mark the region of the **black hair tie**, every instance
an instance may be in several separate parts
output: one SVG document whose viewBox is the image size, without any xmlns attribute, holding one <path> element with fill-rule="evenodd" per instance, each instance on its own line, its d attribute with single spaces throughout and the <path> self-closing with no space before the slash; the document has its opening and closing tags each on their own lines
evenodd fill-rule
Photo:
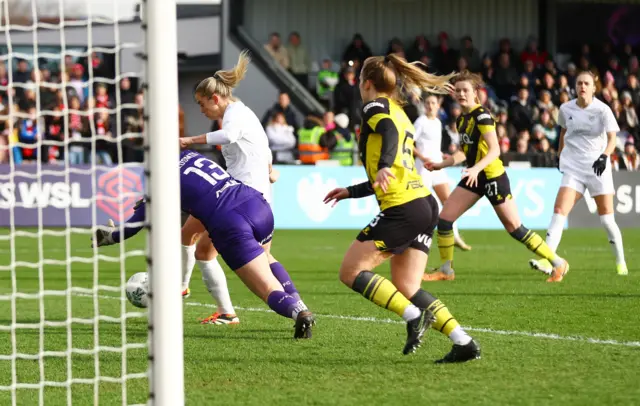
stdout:
<svg viewBox="0 0 640 406">
<path fill-rule="evenodd" d="M 391 60 L 388 55 L 386 57 L 385 55 L 384 62 L 386 64 L 388 64 Z"/>
</svg>

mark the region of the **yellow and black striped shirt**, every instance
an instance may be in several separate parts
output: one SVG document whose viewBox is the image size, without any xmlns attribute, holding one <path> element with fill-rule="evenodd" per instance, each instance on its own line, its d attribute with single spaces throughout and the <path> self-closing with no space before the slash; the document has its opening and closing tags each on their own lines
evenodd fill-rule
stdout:
<svg viewBox="0 0 640 406">
<path fill-rule="evenodd" d="M 413 154 L 415 129 L 401 107 L 387 97 L 379 97 L 363 106 L 363 116 L 359 143 L 360 157 L 367 173 L 369 193 L 375 192 L 381 210 L 401 205 L 416 199 L 430 195 L 430 191 L 425 187 L 420 176 L 416 170 Z M 395 177 L 390 179 L 390 183 L 386 193 L 379 188 L 371 191 L 371 186 L 375 181 L 377 172 L 385 167 L 390 169 Z M 358 196 L 354 196 L 353 189 L 350 191 L 353 197 L 359 197 L 363 195 L 362 191 L 363 183 Z"/>
<path fill-rule="evenodd" d="M 469 112 L 460 116 L 457 120 L 457 127 L 460 138 L 462 149 L 466 156 L 467 167 L 472 167 L 486 155 L 488 151 L 488 145 L 482 135 L 495 130 L 495 121 L 489 112 L 479 104 Z M 505 171 L 501 158 L 497 158 L 483 169 L 487 179 L 495 178 L 503 174 Z"/>
</svg>

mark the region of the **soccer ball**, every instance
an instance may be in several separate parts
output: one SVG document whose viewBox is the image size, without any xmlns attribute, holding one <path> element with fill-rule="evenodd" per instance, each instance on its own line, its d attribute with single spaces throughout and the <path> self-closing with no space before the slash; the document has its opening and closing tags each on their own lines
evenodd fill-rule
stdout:
<svg viewBox="0 0 640 406">
<path fill-rule="evenodd" d="M 148 272 L 139 272 L 130 277 L 126 284 L 126 295 L 131 304 L 139 308 L 148 308 L 148 294 L 149 290 L 148 279 Z"/>
</svg>

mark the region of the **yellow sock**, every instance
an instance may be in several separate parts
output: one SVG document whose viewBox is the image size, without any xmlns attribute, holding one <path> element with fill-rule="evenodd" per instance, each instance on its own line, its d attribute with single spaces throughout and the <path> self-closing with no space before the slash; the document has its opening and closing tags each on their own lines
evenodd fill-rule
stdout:
<svg viewBox="0 0 640 406">
<path fill-rule="evenodd" d="M 441 260 L 442 264 L 451 266 L 454 254 L 454 243 L 455 245 L 453 228 L 452 227 L 453 223 L 445 221 L 441 219 L 439 222 L 437 231 L 438 237 L 438 246 Z"/>
<path fill-rule="evenodd" d="M 401 317 L 405 314 L 406 309 L 410 306 L 415 306 L 401 293 L 400 293 L 393 283 L 385 278 L 379 275 L 369 271 L 362 271 L 356 278 L 353 284 L 352 289 L 361 294 L 367 299 L 376 304 L 395 313 Z"/>
<path fill-rule="evenodd" d="M 529 250 L 552 263 L 557 259 L 557 256 L 546 243 L 542 238 L 542 237 L 535 232 L 530 230 L 527 230 L 523 237 L 519 239 Z"/>
<path fill-rule="evenodd" d="M 440 300 L 436 300 L 427 308 L 434 316 L 436 320 L 431 327 L 436 330 L 439 331 L 447 336 L 449 336 L 454 329 L 459 326 L 458 322 L 452 315 L 448 309 Z"/>
</svg>

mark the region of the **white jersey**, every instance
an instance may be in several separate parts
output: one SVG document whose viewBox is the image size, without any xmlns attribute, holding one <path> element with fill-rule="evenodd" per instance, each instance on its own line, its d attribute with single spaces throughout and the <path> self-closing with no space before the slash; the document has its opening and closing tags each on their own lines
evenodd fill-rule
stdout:
<svg viewBox="0 0 640 406">
<path fill-rule="evenodd" d="M 423 115 L 415 121 L 414 126 L 416 130 L 416 134 L 414 136 L 414 142 L 415 148 L 423 155 L 435 163 L 442 162 L 443 158 L 442 157 L 441 147 L 443 127 L 441 122 L 438 118 L 430 119 Z M 416 166 L 421 168 L 423 163 L 418 159 L 416 157 Z"/>
<path fill-rule="evenodd" d="M 609 106 L 599 100 L 595 99 L 584 109 L 577 105 L 577 98 L 561 105 L 558 118 L 558 125 L 567 130 L 564 137 L 564 146 L 560 158 L 561 170 L 565 169 L 578 172 L 593 173 L 592 164 L 605 150 L 607 145 L 607 132 L 619 132 L 619 127 L 615 117 Z"/>
<path fill-rule="evenodd" d="M 271 184 L 269 178 L 269 166 L 272 162 L 272 155 L 268 143 L 268 139 L 260 121 L 253 111 L 241 102 L 237 101 L 229 104 L 225 111 L 223 118 L 222 129 L 236 141 L 221 146 L 222 153 L 227 165 L 227 171 L 231 176 L 247 185 L 252 187 L 262 193 L 267 201 L 271 204 Z"/>
</svg>

